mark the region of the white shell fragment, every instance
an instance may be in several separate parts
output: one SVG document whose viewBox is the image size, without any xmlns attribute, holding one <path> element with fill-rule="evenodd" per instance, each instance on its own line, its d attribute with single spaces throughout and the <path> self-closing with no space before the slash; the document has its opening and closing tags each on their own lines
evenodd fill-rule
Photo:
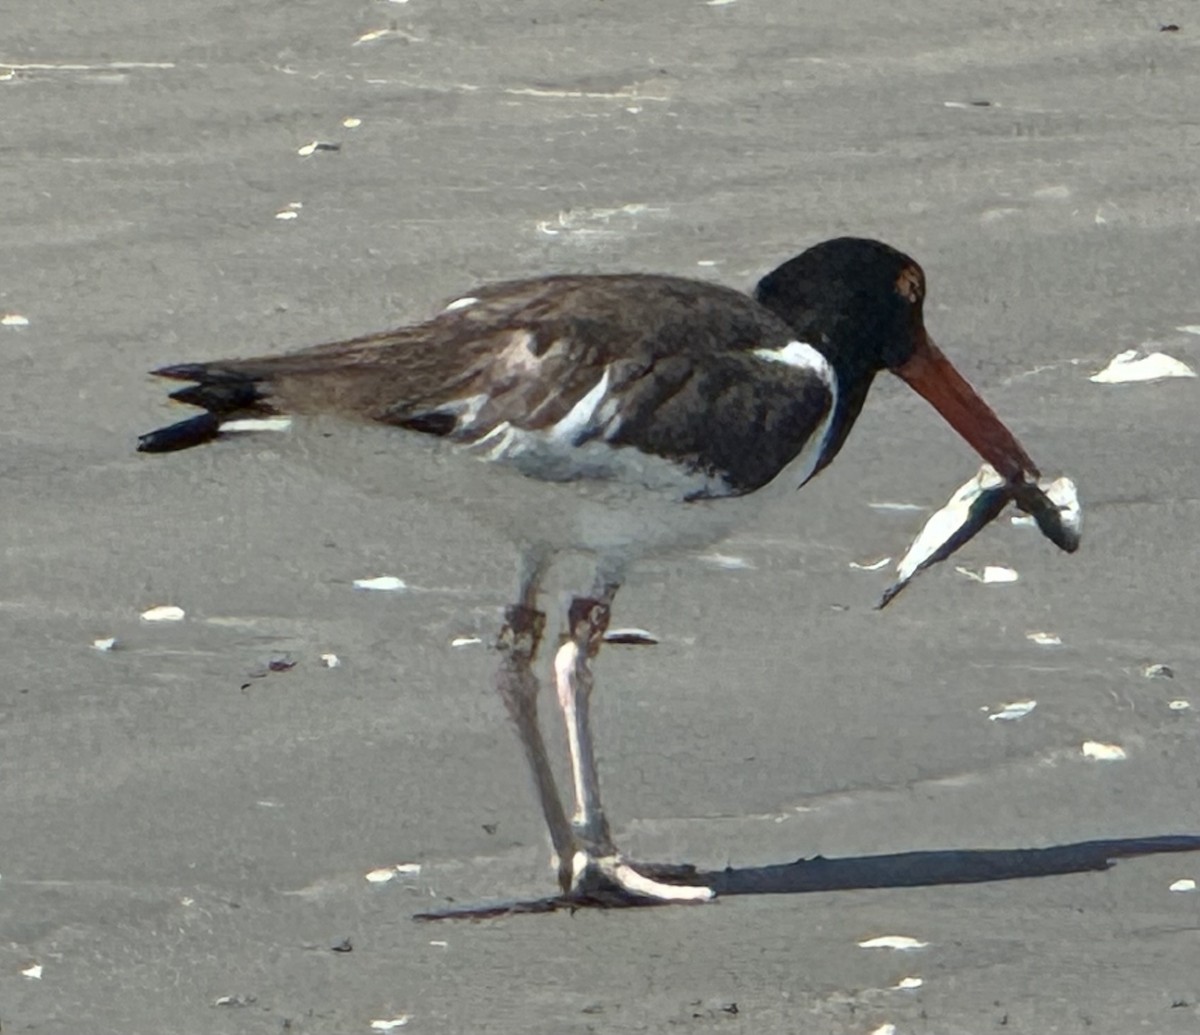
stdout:
<svg viewBox="0 0 1200 1035">
<path fill-rule="evenodd" d="M 896 935 L 888 935 L 875 937 L 858 943 L 859 947 L 866 948 L 879 948 L 903 951 L 911 951 L 927 947 L 928 943 L 908 936 Z"/>
<path fill-rule="evenodd" d="M 421 38 L 399 29 L 393 23 L 392 27 L 369 31 L 356 39 L 352 45 L 357 46 L 374 42 L 385 39 L 398 39 L 410 42 L 424 42 Z"/>
<path fill-rule="evenodd" d="M 1191 705 L 1189 701 L 1182 699 L 1174 700 L 1168 703 L 1168 708 L 1174 711 L 1185 711 L 1190 709 Z"/>
<path fill-rule="evenodd" d="M 1144 666 L 1143 673 L 1144 678 L 1174 678 L 1174 670 L 1168 665 L 1160 663 L 1155 663 Z"/>
<path fill-rule="evenodd" d="M 337 143 L 315 140 L 297 149 L 297 154 L 302 157 L 307 157 L 319 151 L 330 151 L 335 152 L 341 150 L 341 145 Z"/>
<path fill-rule="evenodd" d="M 407 1025 L 409 1021 L 409 1016 L 405 1014 L 388 1019 L 375 1019 L 370 1022 L 370 1026 L 372 1030 L 383 1032 L 389 1032 Z"/>
<path fill-rule="evenodd" d="M 299 214 L 299 210 L 303 208 L 303 202 L 291 202 L 286 207 L 275 214 L 275 218 L 279 220 L 293 220 L 298 218 Z"/>
<path fill-rule="evenodd" d="M 365 874 L 365 879 L 369 882 L 375 884 L 381 884 L 389 882 L 398 876 L 418 876 L 421 872 L 421 863 L 403 863 L 396 865 L 374 869 Z"/>
<path fill-rule="evenodd" d="M 320 659 L 323 666 L 330 669 L 336 668 L 341 666 L 341 660 L 336 653 L 326 652 L 319 655 Z"/>
<path fill-rule="evenodd" d="M 885 557 L 872 562 L 863 562 L 849 561 L 849 567 L 854 570 L 865 571 L 871 572 L 880 570 L 888 565 L 891 561 L 891 557 Z"/>
<path fill-rule="evenodd" d="M 43 965 L 39 963 L 31 963 L 20 970 L 21 975 L 28 979 L 35 980 L 40 980 L 43 975 Z"/>
<path fill-rule="evenodd" d="M 890 501 L 868 502 L 868 507 L 875 510 L 898 512 L 914 512 L 928 510 L 926 506 L 920 504 L 912 503 Z"/>
<path fill-rule="evenodd" d="M 103 652 L 110 652 L 114 650 L 117 644 L 116 637 L 108 637 L 106 638 L 98 638 L 93 641 L 91 645 L 93 649 Z"/>
<path fill-rule="evenodd" d="M 0 316 L 0 326 L 11 327 L 24 327 L 28 326 L 30 322 L 28 318 L 22 315 L 13 313 L 7 313 Z"/>
<path fill-rule="evenodd" d="M 1190 878 L 1183 878 L 1173 882 L 1167 889 L 1173 892 L 1194 892 L 1197 888 L 1197 884 L 1195 880 Z"/>
<path fill-rule="evenodd" d="M 342 122 L 342 126 L 346 128 L 356 128 L 362 125 L 362 119 L 357 117 L 350 116 L 343 119 Z"/>
<path fill-rule="evenodd" d="M 1081 749 L 1084 756 L 1097 761 L 1114 761 L 1127 759 L 1127 755 L 1124 749 L 1118 745 L 1092 741 L 1088 741 L 1083 744 Z"/>
<path fill-rule="evenodd" d="M 357 579 L 353 581 L 353 586 L 358 589 L 377 591 L 402 591 L 407 589 L 407 585 L 403 580 L 395 576 L 385 575 L 376 577 Z"/>
<path fill-rule="evenodd" d="M 1031 713 L 1037 706 L 1037 700 L 1028 699 L 1009 703 L 1002 706 L 1001 710 L 988 715 L 989 720 L 996 721 L 1014 721 L 1022 718 Z"/>
<path fill-rule="evenodd" d="M 1091 382 L 1105 384 L 1110 384 L 1153 381 L 1170 378 L 1188 378 L 1196 376 L 1195 372 L 1184 363 L 1161 352 L 1145 353 L 1138 349 L 1130 349 L 1117 354 L 1104 369 L 1090 377 Z"/>
<path fill-rule="evenodd" d="M 1060 636 L 1054 633 L 1043 631 L 1033 631 L 1026 634 L 1026 638 L 1037 645 L 1044 646 L 1061 646 L 1063 641 Z"/>
<path fill-rule="evenodd" d="M 142 612 L 140 616 L 142 620 L 150 622 L 171 622 L 182 621 L 185 617 L 186 613 L 183 609 L 173 605 L 160 605 Z"/>
<path fill-rule="evenodd" d="M 452 648 L 459 648 L 477 645 L 484 643 L 481 637 L 475 636 L 458 636 L 453 639 L 450 644 Z"/>
<path fill-rule="evenodd" d="M 960 566 L 955 567 L 956 572 L 974 581 L 986 584 L 998 584 L 1018 582 L 1019 576 L 1015 570 L 1004 566 L 994 565 L 989 565 L 978 571 Z"/>
<path fill-rule="evenodd" d="M 899 980 L 893 987 L 895 990 L 910 990 L 922 987 L 924 983 L 923 979 L 919 977 L 906 977 Z"/>
<path fill-rule="evenodd" d="M 890 1022 L 886 1022 L 871 1031 L 870 1035 L 896 1035 L 897 1031 L 896 1025 Z"/>
</svg>

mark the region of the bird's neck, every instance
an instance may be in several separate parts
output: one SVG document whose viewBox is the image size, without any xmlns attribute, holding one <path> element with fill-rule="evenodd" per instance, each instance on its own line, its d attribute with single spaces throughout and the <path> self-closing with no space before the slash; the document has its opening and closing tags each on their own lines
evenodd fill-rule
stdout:
<svg viewBox="0 0 1200 1035">
<path fill-rule="evenodd" d="M 825 357 L 833 369 L 837 385 L 836 401 L 828 438 L 814 474 L 825 468 L 838 454 L 861 411 L 877 371 L 855 359 L 855 351 L 843 350 L 824 342 L 815 346 Z"/>
</svg>

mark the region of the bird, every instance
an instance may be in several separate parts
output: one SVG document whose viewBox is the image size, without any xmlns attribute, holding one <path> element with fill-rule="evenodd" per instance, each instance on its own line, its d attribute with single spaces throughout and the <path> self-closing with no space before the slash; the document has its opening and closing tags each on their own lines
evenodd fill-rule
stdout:
<svg viewBox="0 0 1200 1035">
<path fill-rule="evenodd" d="M 456 464 L 481 464 L 511 480 L 511 491 L 479 494 L 477 512 L 495 511 L 517 550 L 517 586 L 496 641 L 500 661 L 493 683 L 518 735 L 550 838 L 562 895 L 569 901 L 603 893 L 638 902 L 699 902 L 714 897 L 713 889 L 671 876 L 673 871 L 634 862 L 618 849 L 602 802 L 590 717 L 594 662 L 609 627 L 614 599 L 631 566 L 646 556 L 713 545 L 770 499 L 787 498 L 830 464 L 843 446 L 877 374 L 889 371 L 927 400 L 965 441 L 1010 484 L 1027 485 L 1041 474 L 1022 445 L 934 343 L 923 322 L 926 276 L 914 258 L 878 240 L 842 236 L 813 245 L 764 276 L 751 294 L 715 283 L 660 273 L 559 274 L 488 284 L 456 298 L 425 322 L 279 354 L 168 365 L 151 373 L 188 384 L 169 396 L 204 412 L 140 436 L 138 451 L 167 454 L 284 421 L 323 418 L 386 429 L 402 464 L 404 441 L 436 440 Z M 570 596 L 550 668 L 567 732 L 574 809 L 561 799 L 538 717 L 540 682 L 535 668 L 548 620 L 538 601 L 548 570 L 564 553 L 585 557 L 593 576 Z"/>
</svg>

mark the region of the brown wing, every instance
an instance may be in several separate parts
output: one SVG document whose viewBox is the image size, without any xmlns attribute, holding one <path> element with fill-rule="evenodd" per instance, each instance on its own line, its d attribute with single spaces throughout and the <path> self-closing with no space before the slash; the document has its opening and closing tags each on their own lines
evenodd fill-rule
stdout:
<svg viewBox="0 0 1200 1035">
<path fill-rule="evenodd" d="M 488 285 L 423 324 L 273 356 L 166 367 L 156 374 L 197 383 L 172 395 L 223 419 L 252 414 L 332 414 L 355 420 L 378 421 L 471 443 L 505 426 L 533 433 L 567 432 L 579 443 L 599 436 L 721 475 L 736 466 L 754 470 L 752 488 L 765 481 L 799 450 L 828 407 L 827 386 L 811 375 L 756 360 L 751 350 L 780 348 L 793 336 L 787 326 L 744 294 L 715 285 L 673 277 L 616 275 L 555 277 Z M 215 435 L 219 422 L 201 417 L 177 426 L 190 429 L 182 438 L 158 432 L 143 437 L 141 449 L 176 449 Z M 578 410 L 604 380 L 602 399 L 582 416 Z"/>
<path fill-rule="evenodd" d="M 633 373 L 661 358 L 753 348 L 787 339 L 787 327 L 746 296 L 727 288 L 679 278 L 619 275 L 615 276 L 561 276 L 488 285 L 474 293 L 474 303 L 450 308 L 425 323 L 278 355 L 169 366 L 154 372 L 164 377 L 198 382 L 173 397 L 230 416 L 251 412 L 332 413 L 351 419 L 399 421 L 424 409 L 436 409 L 482 393 L 494 396 L 498 415 L 528 428 L 556 422 L 593 386 L 605 364 L 620 361 Z"/>
</svg>

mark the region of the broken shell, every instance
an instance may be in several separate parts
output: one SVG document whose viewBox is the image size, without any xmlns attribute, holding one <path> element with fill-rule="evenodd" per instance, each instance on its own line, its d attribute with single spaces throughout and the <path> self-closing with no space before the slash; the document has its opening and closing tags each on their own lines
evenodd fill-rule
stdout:
<svg viewBox="0 0 1200 1035">
<path fill-rule="evenodd" d="M 955 571 L 975 581 L 986 584 L 999 584 L 1016 582 L 1020 577 L 1015 570 L 1004 566 L 990 565 L 984 567 L 980 572 L 961 566 L 956 566 Z"/>
<path fill-rule="evenodd" d="M 887 566 L 891 560 L 891 556 L 886 556 L 878 560 L 870 562 L 863 562 L 849 561 L 849 567 L 854 570 L 873 572 L 881 569 Z"/>
<path fill-rule="evenodd" d="M 1100 761 L 1110 761 L 1123 760 L 1127 758 L 1127 754 L 1124 749 L 1117 745 L 1091 741 L 1087 741 L 1082 746 L 1082 752 L 1085 757 Z"/>
<path fill-rule="evenodd" d="M 1022 718 L 1032 712 L 1037 706 L 1037 701 L 1030 699 L 1005 704 L 1000 711 L 989 715 L 989 720 L 1013 721 Z"/>
<path fill-rule="evenodd" d="M 1093 383 L 1112 384 L 1151 381 L 1170 378 L 1190 378 L 1196 376 L 1195 372 L 1184 363 L 1161 352 L 1144 353 L 1139 349 L 1130 349 L 1117 354 L 1105 368 L 1089 378 Z"/>
<path fill-rule="evenodd" d="M 409 1017 L 406 1013 L 389 1019 L 378 1019 L 370 1021 L 370 1026 L 372 1030 L 384 1032 L 390 1032 L 398 1028 L 406 1026 L 409 1020 Z"/>
<path fill-rule="evenodd" d="M 365 874 L 365 878 L 368 882 L 377 884 L 386 883 L 392 880 L 396 875 L 394 867 L 386 867 L 372 870 Z"/>
<path fill-rule="evenodd" d="M 140 616 L 142 620 L 150 622 L 171 622 L 182 621 L 185 617 L 186 613 L 183 609 L 173 605 L 160 605 L 142 612 Z"/>
<path fill-rule="evenodd" d="M 408 588 L 403 580 L 395 576 L 385 575 L 374 577 L 353 580 L 353 586 L 358 589 L 377 591 L 402 591 Z"/>
<path fill-rule="evenodd" d="M 341 145 L 337 143 L 315 140 L 298 149 L 297 154 L 303 157 L 309 156 L 318 151 L 331 151 L 335 152 L 341 150 Z"/>
<path fill-rule="evenodd" d="M 882 948 L 903 951 L 909 951 L 927 947 L 928 943 L 908 936 L 890 935 L 874 937 L 858 943 L 859 947 L 866 948 Z"/>
</svg>

